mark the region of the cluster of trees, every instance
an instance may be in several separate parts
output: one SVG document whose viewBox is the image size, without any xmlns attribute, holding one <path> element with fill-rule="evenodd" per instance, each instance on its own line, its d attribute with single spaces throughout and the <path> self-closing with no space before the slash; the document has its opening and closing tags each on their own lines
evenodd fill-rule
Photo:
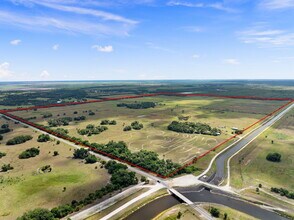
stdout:
<svg viewBox="0 0 294 220">
<path fill-rule="evenodd" d="M 15 137 L 7 141 L 6 145 L 15 145 L 19 144 L 24 143 L 27 141 L 31 140 L 33 137 L 29 135 L 21 135 L 16 137 Z"/>
<path fill-rule="evenodd" d="M 86 120 L 86 117 L 84 116 L 76 116 L 78 117 L 74 117 L 74 121 L 81 121 Z"/>
<path fill-rule="evenodd" d="M 43 118 L 49 118 L 53 116 L 52 113 L 44 113 L 43 116 Z"/>
<path fill-rule="evenodd" d="M 31 148 L 30 148 L 24 151 L 19 155 L 19 159 L 25 159 L 37 156 L 38 154 L 39 156 L 40 150 L 37 148 L 33 148 L 35 147 Z"/>
<path fill-rule="evenodd" d="M 129 131 L 133 129 L 135 130 L 139 130 L 143 128 L 143 124 L 138 122 L 139 121 L 136 121 L 132 122 L 130 126 L 125 126 L 123 130 L 124 131 Z"/>
<path fill-rule="evenodd" d="M 115 125 L 118 123 L 114 120 L 102 120 L 100 124 L 101 125 Z"/>
<path fill-rule="evenodd" d="M 39 134 L 37 141 L 40 142 L 45 142 L 50 141 L 50 136 L 47 134 L 41 134 L 40 136 Z"/>
<path fill-rule="evenodd" d="M 2 124 L 0 130 L 0 134 L 4 134 L 7 133 L 11 131 L 11 129 L 10 129 L 8 124 Z"/>
<path fill-rule="evenodd" d="M 268 153 L 268 155 L 266 157 L 267 160 L 273 162 L 280 162 L 281 160 L 281 154 L 274 152 L 276 153 Z"/>
<path fill-rule="evenodd" d="M 74 158 L 77 159 L 85 159 L 86 163 L 93 164 L 91 163 L 96 163 L 97 161 L 97 160 L 96 156 L 90 154 L 88 150 L 84 148 L 79 148 L 81 149 L 75 149 L 73 155 Z"/>
<path fill-rule="evenodd" d="M 91 146 L 97 149 L 102 151 L 113 155 L 137 165 L 145 168 L 149 170 L 157 173 L 162 175 L 166 175 L 179 168 L 181 164 L 174 163 L 170 160 L 168 160 L 160 159 L 157 153 L 151 151 L 143 150 L 133 153 L 129 150 L 125 142 L 119 141 L 121 142 L 116 142 L 110 141 L 109 143 L 105 144 L 99 144 L 95 143 L 91 144 Z M 185 172 L 185 170 L 181 170 L 183 171 L 178 171 L 181 172 Z"/>
<path fill-rule="evenodd" d="M 136 102 L 134 103 L 121 103 L 117 104 L 117 107 L 124 107 L 132 109 L 144 109 L 153 108 L 157 105 L 156 104 L 155 102 Z"/>
<path fill-rule="evenodd" d="M 0 152 L 0 159 L 5 156 L 6 156 L 6 153 L 4 152 Z"/>
<path fill-rule="evenodd" d="M 68 134 L 68 130 L 63 128 L 58 128 L 53 131 L 55 132 L 62 135 L 66 136 Z"/>
<path fill-rule="evenodd" d="M 85 129 L 79 129 L 77 130 L 80 135 L 87 135 L 89 136 L 99 134 L 108 129 L 106 126 L 96 126 L 96 127 L 92 124 L 88 124 L 90 125 L 87 125 Z"/>
<path fill-rule="evenodd" d="M 193 134 L 194 133 L 199 134 L 212 135 L 216 136 L 221 134 L 221 130 L 217 128 L 212 128 L 210 125 L 203 123 L 196 122 L 198 123 L 190 122 L 182 122 L 174 121 L 169 125 L 168 126 L 168 130 L 174 131 L 176 132 Z"/>
<path fill-rule="evenodd" d="M 95 112 L 94 112 L 90 110 L 88 114 L 90 116 L 96 115 L 95 114 Z"/>
<path fill-rule="evenodd" d="M 47 220 L 61 219 L 74 212 L 79 210 L 85 206 L 92 203 L 96 200 L 101 198 L 106 195 L 110 193 L 128 186 L 133 185 L 138 183 L 138 180 L 134 172 L 129 172 L 125 167 L 120 165 L 114 161 L 110 161 L 106 163 L 105 167 L 111 175 L 110 183 L 103 187 L 90 194 L 86 197 L 80 201 L 74 200 L 70 204 L 61 205 L 50 210 L 46 209 L 37 209 L 27 212 L 16 220 L 29 220 L 33 219 L 40 220 L 46 219 Z"/>
<path fill-rule="evenodd" d="M 70 117 L 64 117 L 62 118 L 55 119 L 51 119 L 48 121 L 48 125 L 51 127 L 55 127 L 62 126 L 70 125 L 69 124 L 72 120 L 72 118 Z"/>
<path fill-rule="evenodd" d="M 272 192 L 280 194 L 281 196 L 285 196 L 290 199 L 294 199 L 294 192 L 290 192 L 286 189 L 282 188 L 278 188 L 272 187 L 271 190 Z"/>
<path fill-rule="evenodd" d="M 9 164 L 3 164 L 1 168 L 2 172 L 6 172 L 10 170 L 15 169 Z"/>
</svg>

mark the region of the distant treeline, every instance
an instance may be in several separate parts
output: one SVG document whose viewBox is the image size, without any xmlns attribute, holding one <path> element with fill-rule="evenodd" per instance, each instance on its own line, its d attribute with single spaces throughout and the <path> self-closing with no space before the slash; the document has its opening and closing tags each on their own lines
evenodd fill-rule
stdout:
<svg viewBox="0 0 294 220">
<path fill-rule="evenodd" d="M 134 103 L 121 103 L 117 104 L 117 107 L 126 107 L 132 109 L 144 109 L 153 108 L 157 105 L 156 104 L 155 102 L 136 102 Z"/>
</svg>

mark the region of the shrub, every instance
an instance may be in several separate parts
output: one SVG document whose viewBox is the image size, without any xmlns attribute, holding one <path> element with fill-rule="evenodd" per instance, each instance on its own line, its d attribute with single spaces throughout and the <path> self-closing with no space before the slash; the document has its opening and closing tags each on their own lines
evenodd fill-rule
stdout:
<svg viewBox="0 0 294 220">
<path fill-rule="evenodd" d="M 45 142 L 50 141 L 50 136 L 47 134 L 41 134 L 40 136 L 39 134 L 37 141 L 40 142 Z"/>
<path fill-rule="evenodd" d="M 128 131 L 132 130 L 132 127 L 130 126 L 125 126 L 123 130 L 124 131 Z"/>
<path fill-rule="evenodd" d="M 58 156 L 59 154 L 59 152 L 58 151 L 54 151 L 53 156 Z"/>
<path fill-rule="evenodd" d="M 281 160 L 281 154 L 277 153 L 269 153 L 266 157 L 267 160 L 273 162 L 280 162 Z"/>
<path fill-rule="evenodd" d="M 84 148 L 79 148 L 81 149 L 75 149 L 73 155 L 75 159 L 85 159 L 89 154 L 88 150 Z"/>
<path fill-rule="evenodd" d="M 97 160 L 96 156 L 90 154 L 85 158 L 86 162 L 86 163 L 91 164 L 98 162 L 97 161 Z"/>
<path fill-rule="evenodd" d="M 27 141 L 32 139 L 33 137 L 29 135 L 20 135 L 22 136 L 18 136 L 13 138 L 9 140 L 8 140 L 6 144 L 9 145 L 15 145 L 19 144 L 24 143 Z"/>
<path fill-rule="evenodd" d="M 143 128 L 143 124 L 142 124 L 137 121 L 135 121 L 131 123 L 131 125 L 132 129 L 137 130 L 139 130 Z"/>
<path fill-rule="evenodd" d="M 44 113 L 43 116 L 43 118 L 49 118 L 53 116 L 52 113 Z"/>
<path fill-rule="evenodd" d="M 1 168 L 2 170 L 2 172 L 7 172 L 9 170 L 15 169 L 9 164 L 3 164 Z"/>
<path fill-rule="evenodd" d="M 6 153 L 4 152 L 0 152 L 0 158 L 4 157 L 5 155 L 6 157 Z"/>
<path fill-rule="evenodd" d="M 2 124 L 0 130 L 0 134 L 2 134 L 7 133 L 11 131 L 11 129 L 10 129 L 8 124 Z"/>
<path fill-rule="evenodd" d="M 25 159 L 37 156 L 38 154 L 39 156 L 40 150 L 36 148 L 31 148 L 29 149 L 28 149 L 24 151 L 19 155 L 19 159 Z"/>
<path fill-rule="evenodd" d="M 213 207 L 211 207 L 210 210 L 210 214 L 214 217 L 218 218 L 220 216 L 220 212 L 217 208 Z"/>
</svg>

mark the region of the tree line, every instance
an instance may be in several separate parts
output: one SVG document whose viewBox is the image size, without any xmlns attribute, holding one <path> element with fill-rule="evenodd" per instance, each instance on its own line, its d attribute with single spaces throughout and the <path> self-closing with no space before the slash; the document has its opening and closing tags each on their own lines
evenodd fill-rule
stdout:
<svg viewBox="0 0 294 220">
<path fill-rule="evenodd" d="M 144 109 L 153 108 L 157 105 L 156 104 L 155 102 L 136 102 L 134 103 L 121 103 L 117 104 L 117 107 L 125 107 L 131 109 Z"/>
</svg>

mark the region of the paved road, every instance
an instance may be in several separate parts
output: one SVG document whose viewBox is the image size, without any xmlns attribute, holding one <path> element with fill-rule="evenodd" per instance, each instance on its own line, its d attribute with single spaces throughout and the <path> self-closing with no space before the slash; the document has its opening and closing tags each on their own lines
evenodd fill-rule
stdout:
<svg viewBox="0 0 294 220">
<path fill-rule="evenodd" d="M 239 141 L 232 147 L 228 150 L 221 154 L 216 158 L 216 172 L 213 177 L 214 178 L 207 178 L 210 180 L 206 182 L 208 182 L 212 183 L 216 185 L 219 185 L 222 180 L 227 177 L 225 167 L 228 159 L 240 150 L 246 146 L 252 141 L 256 138 L 267 129 L 271 126 L 282 117 L 289 111 L 294 107 L 294 103 L 293 103 L 281 112 L 269 120 L 264 123 L 259 127 L 248 135 Z"/>
</svg>

